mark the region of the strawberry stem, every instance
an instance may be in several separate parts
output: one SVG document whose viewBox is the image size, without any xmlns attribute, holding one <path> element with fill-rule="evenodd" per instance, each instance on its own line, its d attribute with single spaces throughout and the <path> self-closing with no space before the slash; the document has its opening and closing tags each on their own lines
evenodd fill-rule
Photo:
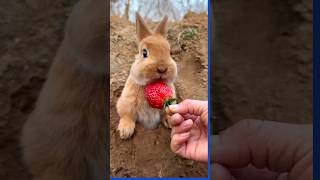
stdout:
<svg viewBox="0 0 320 180">
<path fill-rule="evenodd" d="M 163 103 L 163 110 L 167 109 L 165 108 L 168 107 L 170 105 L 175 104 L 176 100 L 175 98 L 171 98 L 167 100 L 164 100 Z"/>
</svg>

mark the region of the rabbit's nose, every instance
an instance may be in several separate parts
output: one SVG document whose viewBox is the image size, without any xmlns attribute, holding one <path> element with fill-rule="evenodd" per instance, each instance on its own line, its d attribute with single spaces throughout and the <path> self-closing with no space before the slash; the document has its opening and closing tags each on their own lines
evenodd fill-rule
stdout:
<svg viewBox="0 0 320 180">
<path fill-rule="evenodd" d="M 166 67 L 161 66 L 157 68 L 157 72 L 160 73 L 165 73 L 167 71 L 167 67 Z"/>
</svg>

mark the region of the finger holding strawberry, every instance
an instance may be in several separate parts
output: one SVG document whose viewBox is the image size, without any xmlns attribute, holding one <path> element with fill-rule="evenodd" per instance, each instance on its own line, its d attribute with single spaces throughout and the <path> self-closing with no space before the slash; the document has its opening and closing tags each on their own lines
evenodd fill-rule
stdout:
<svg viewBox="0 0 320 180">
<path fill-rule="evenodd" d="M 158 81 L 149 84 L 145 86 L 144 91 L 145 96 L 149 104 L 153 108 L 162 109 L 166 111 L 166 112 L 169 117 L 169 124 L 172 128 L 171 135 L 171 147 L 172 151 L 186 158 L 206 162 L 208 159 L 208 118 L 208 101 L 186 100 L 183 101 L 179 104 L 173 104 L 176 100 L 171 96 L 173 95 L 172 91 L 164 82 Z"/>
</svg>

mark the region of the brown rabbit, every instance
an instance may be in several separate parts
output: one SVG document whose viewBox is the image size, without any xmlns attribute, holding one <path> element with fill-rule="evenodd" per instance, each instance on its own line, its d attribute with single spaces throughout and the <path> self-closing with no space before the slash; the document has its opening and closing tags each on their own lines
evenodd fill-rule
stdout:
<svg viewBox="0 0 320 180">
<path fill-rule="evenodd" d="M 55 59 L 49 71 L 48 78 L 43 87 L 35 108 L 30 117 L 25 124 L 23 128 L 21 141 L 23 150 L 23 157 L 32 175 L 34 180 L 79 180 L 106 179 L 106 149 L 105 145 L 106 135 L 106 117 L 104 114 L 104 96 L 105 76 L 108 70 L 106 64 L 107 20 L 108 1 L 103 0 L 82 0 L 76 5 L 69 18 L 65 30 L 65 37 L 58 51 Z"/>
<path fill-rule="evenodd" d="M 120 97 L 117 103 L 117 111 L 120 117 L 120 121 L 118 126 L 118 130 L 122 139 L 126 139 L 132 136 L 134 132 L 136 120 L 143 124 L 147 128 L 152 129 L 157 127 L 161 119 L 164 125 L 168 127 L 166 114 L 159 110 L 150 107 L 144 96 L 144 86 L 149 83 L 155 81 L 163 81 L 171 88 L 175 96 L 174 82 L 177 76 L 177 67 L 175 62 L 170 55 L 170 46 L 168 42 L 165 38 L 167 19 L 168 19 L 166 15 L 154 30 L 153 32 L 148 29 L 140 15 L 137 12 L 136 17 L 136 26 L 137 40 L 139 51 L 139 53 L 131 67 L 130 74 Z"/>
</svg>

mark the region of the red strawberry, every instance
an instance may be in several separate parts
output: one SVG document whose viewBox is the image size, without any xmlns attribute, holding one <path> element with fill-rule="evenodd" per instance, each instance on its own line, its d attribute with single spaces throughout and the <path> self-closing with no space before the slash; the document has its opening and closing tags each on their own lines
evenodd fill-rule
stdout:
<svg viewBox="0 0 320 180">
<path fill-rule="evenodd" d="M 154 82 L 146 85 L 144 89 L 144 93 L 147 100 L 149 104 L 152 108 L 163 109 L 171 104 L 176 100 L 172 98 L 173 93 L 172 92 L 172 91 L 164 82 L 158 81 L 159 82 Z"/>
</svg>

